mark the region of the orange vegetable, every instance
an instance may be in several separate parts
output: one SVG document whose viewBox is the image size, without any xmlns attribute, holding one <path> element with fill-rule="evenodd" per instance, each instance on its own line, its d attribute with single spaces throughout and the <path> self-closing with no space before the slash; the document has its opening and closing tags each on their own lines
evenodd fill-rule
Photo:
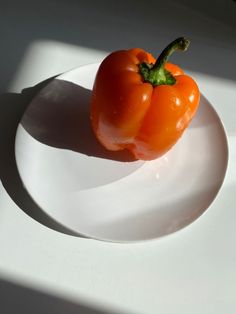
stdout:
<svg viewBox="0 0 236 314">
<path fill-rule="evenodd" d="M 199 103 L 200 94 L 197 84 L 191 77 L 184 74 L 183 70 L 176 65 L 167 62 L 168 57 L 176 50 L 180 50 L 185 51 L 189 45 L 189 40 L 181 37 L 169 44 L 162 52 L 156 61 L 152 55 L 139 48 L 117 51 L 110 54 L 101 64 L 97 73 L 92 93 L 91 108 L 91 119 L 92 127 L 97 138 L 103 146 L 110 150 L 116 151 L 126 149 L 130 150 L 137 159 L 147 160 L 151 160 L 161 156 L 167 152 L 177 141 L 181 136 L 191 121 L 195 114 Z"/>
</svg>

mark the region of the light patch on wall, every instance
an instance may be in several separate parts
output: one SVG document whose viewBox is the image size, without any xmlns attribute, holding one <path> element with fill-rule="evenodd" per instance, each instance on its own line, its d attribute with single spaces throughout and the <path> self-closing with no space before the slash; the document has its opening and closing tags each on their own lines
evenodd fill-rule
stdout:
<svg viewBox="0 0 236 314">
<path fill-rule="evenodd" d="M 42 39 L 32 42 L 26 50 L 25 54 L 18 68 L 14 77 L 8 87 L 8 92 L 19 92 L 23 89 L 34 85 L 48 78 L 69 70 L 75 67 L 95 62 L 100 62 L 108 53 L 104 51 L 63 43 L 62 42 L 45 40 Z"/>
</svg>

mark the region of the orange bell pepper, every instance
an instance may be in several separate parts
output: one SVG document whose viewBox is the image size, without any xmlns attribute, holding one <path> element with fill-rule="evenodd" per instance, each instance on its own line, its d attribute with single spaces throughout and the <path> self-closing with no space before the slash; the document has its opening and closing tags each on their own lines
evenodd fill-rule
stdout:
<svg viewBox="0 0 236 314">
<path fill-rule="evenodd" d="M 182 37 L 175 40 L 167 46 L 156 60 L 152 55 L 139 48 L 117 51 L 110 54 L 101 64 L 98 70 L 94 84 L 92 95 L 90 116 L 93 130 L 97 138 L 103 146 L 110 150 L 116 151 L 126 149 L 132 152 L 136 159 L 151 160 L 161 156 L 167 152 L 177 141 L 181 136 L 195 115 L 199 102 L 200 95 L 198 87 L 195 81 L 189 76 L 185 75 L 182 69 L 176 65 L 167 62 L 168 57 L 176 50 L 180 50 L 184 51 L 188 48 L 190 41 Z"/>
</svg>

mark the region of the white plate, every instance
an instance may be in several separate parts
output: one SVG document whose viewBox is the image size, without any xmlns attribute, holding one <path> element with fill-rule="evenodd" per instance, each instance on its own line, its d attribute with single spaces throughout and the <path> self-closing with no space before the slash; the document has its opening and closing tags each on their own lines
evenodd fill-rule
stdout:
<svg viewBox="0 0 236 314">
<path fill-rule="evenodd" d="M 202 96 L 198 112 L 192 123 L 178 143 L 164 157 L 149 162 L 135 161 L 126 153 L 116 153 L 108 152 L 100 146 L 94 137 L 89 125 L 89 101 L 92 87 L 98 64 L 92 64 L 67 72 L 51 82 L 33 99 L 25 113 L 17 130 L 15 146 L 16 160 L 20 175 L 25 186 L 31 196 L 40 207 L 44 211 L 56 221 L 79 234 L 89 237 L 103 240 L 127 242 L 151 239 L 172 233 L 186 226 L 198 218 L 210 205 L 221 187 L 226 171 L 228 156 L 227 141 L 223 126 L 217 114 L 206 98 Z"/>
</svg>

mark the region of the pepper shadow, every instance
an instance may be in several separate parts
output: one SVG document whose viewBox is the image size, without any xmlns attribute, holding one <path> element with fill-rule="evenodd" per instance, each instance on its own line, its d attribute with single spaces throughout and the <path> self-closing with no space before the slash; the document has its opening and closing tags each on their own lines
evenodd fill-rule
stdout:
<svg viewBox="0 0 236 314">
<path fill-rule="evenodd" d="M 37 140 L 44 144 L 58 148 L 67 149 L 90 156 L 126 162 L 130 162 L 135 161 L 134 157 L 126 150 L 115 152 L 109 151 L 102 146 L 95 137 L 92 130 L 89 116 L 91 92 L 90 90 L 71 82 L 58 79 L 54 79 L 44 88 L 37 95 L 31 102 L 22 119 L 21 124 L 28 133 Z"/>
</svg>

